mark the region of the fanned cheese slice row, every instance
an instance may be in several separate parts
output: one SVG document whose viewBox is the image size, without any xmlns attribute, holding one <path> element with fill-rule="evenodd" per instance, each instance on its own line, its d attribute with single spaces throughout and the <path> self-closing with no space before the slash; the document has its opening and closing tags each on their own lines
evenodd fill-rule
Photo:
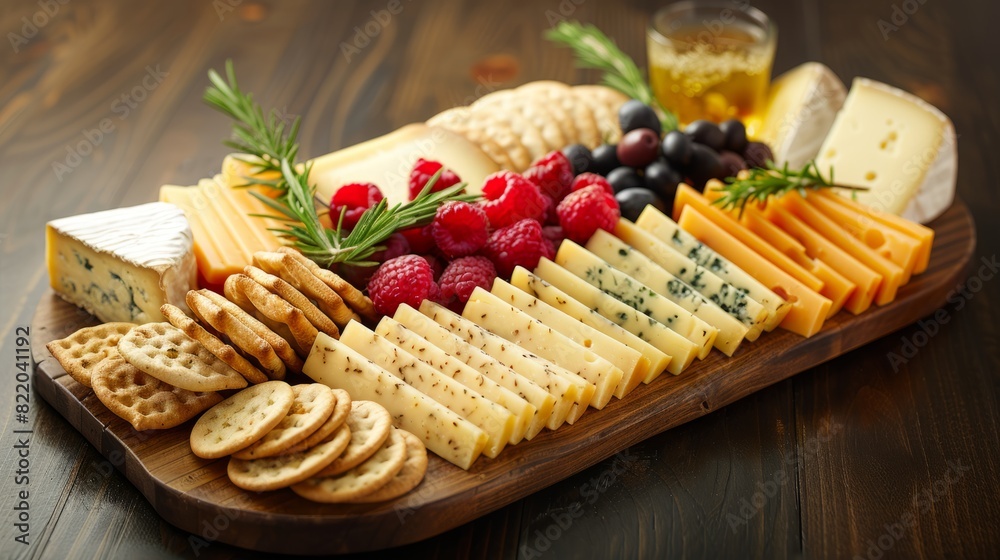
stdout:
<svg viewBox="0 0 1000 560">
<path fill-rule="evenodd" d="M 470 390 L 454 379 L 446 376 L 407 353 L 388 340 L 378 335 L 356 321 L 350 321 L 341 334 L 340 341 L 352 348 L 387 371 L 483 430 L 487 434 L 488 442 L 482 453 L 493 459 L 501 452 L 508 442 L 515 425 L 515 418 L 508 410 Z"/>
<path fill-rule="evenodd" d="M 392 416 L 394 425 L 416 435 L 429 450 L 462 469 L 468 470 L 484 449 L 488 441 L 487 434 L 476 426 L 385 370 L 346 345 L 320 331 L 303 368 L 303 372 L 315 381 L 333 388 L 346 390 L 354 400 L 372 400 L 386 408 Z"/>
</svg>

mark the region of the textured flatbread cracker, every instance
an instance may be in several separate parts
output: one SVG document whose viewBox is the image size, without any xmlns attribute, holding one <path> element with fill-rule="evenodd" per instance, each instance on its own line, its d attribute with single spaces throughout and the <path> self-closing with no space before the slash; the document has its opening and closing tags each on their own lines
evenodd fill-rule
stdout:
<svg viewBox="0 0 1000 560">
<path fill-rule="evenodd" d="M 118 356 L 116 348 L 119 340 L 136 324 L 124 322 L 112 322 L 89 327 L 82 328 L 65 338 L 52 341 L 46 344 L 47 349 L 73 379 L 87 387 L 91 387 L 91 378 L 93 370 L 105 359 Z"/>
<path fill-rule="evenodd" d="M 265 382 L 269 379 L 264 373 L 245 358 L 235 349 L 207 330 L 196 321 L 188 316 L 179 308 L 170 304 L 164 304 L 161 308 L 161 312 L 170 324 L 179 329 L 188 336 L 202 344 L 205 348 L 244 377 L 249 383 L 253 384 Z"/>
<path fill-rule="evenodd" d="M 122 357 L 146 373 L 170 385 L 186 390 L 204 392 L 238 389 L 248 386 L 246 379 L 235 370 L 212 353 L 199 342 L 167 322 L 143 324 L 135 327 L 122 337 L 117 347 Z"/>
<path fill-rule="evenodd" d="M 186 294 L 186 303 L 195 315 L 203 322 L 211 327 L 232 344 L 257 361 L 268 377 L 272 379 L 284 379 L 287 369 L 284 363 L 279 357 L 272 346 L 231 313 L 221 307 L 208 297 L 199 291 L 192 290 Z"/>
</svg>

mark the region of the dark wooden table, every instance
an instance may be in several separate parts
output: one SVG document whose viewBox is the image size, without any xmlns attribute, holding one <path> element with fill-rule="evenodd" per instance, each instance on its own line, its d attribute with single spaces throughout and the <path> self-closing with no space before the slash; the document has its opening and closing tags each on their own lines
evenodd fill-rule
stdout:
<svg viewBox="0 0 1000 560">
<path fill-rule="evenodd" d="M 596 23 L 638 60 L 644 61 L 644 25 L 659 2 L 580 0 L 525 2 L 264 2 L 233 0 L 150 2 L 2 2 L 0 27 L 10 43 L 0 50 L 0 193 L 0 344 L 5 393 L 0 399 L 0 518 L 0 558 L 254 558 L 264 556 L 216 543 L 192 546 L 191 536 L 163 522 L 138 492 L 46 403 L 33 395 L 27 424 L 18 422 L 15 395 L 17 328 L 27 326 L 45 285 L 43 225 L 51 218 L 154 200 L 163 183 L 189 184 L 219 171 L 229 124 L 200 101 L 206 71 L 233 57 L 245 88 L 290 115 L 303 115 L 302 153 L 315 156 L 384 133 L 490 91 L 536 79 L 589 82 L 596 76 L 573 69 L 570 54 L 541 40 L 541 32 L 562 16 Z M 1000 157 L 1000 74 L 998 67 L 1000 5 L 988 1 L 755 1 L 780 27 L 776 73 L 808 60 L 823 61 L 846 80 L 858 74 L 898 85 L 931 101 L 952 116 L 959 134 L 959 194 L 976 215 L 979 262 L 938 315 L 679 428 L 663 433 L 548 489 L 436 538 L 385 554 L 439 557 L 645 557 L 992 558 L 1000 554 L 1000 320 L 1000 282 L 993 281 L 1000 244 Z M 29 485 L 16 482 L 21 449 L 15 429 L 30 429 Z M 28 488 L 29 546 L 16 543 L 19 491 Z M 389 5 L 402 7 L 400 12 L 373 24 Z M 364 44 L 364 29 L 379 31 Z"/>
</svg>

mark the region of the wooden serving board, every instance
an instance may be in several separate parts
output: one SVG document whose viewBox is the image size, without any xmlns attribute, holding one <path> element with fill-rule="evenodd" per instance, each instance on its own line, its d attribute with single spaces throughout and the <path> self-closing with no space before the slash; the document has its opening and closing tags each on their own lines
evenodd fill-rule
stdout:
<svg viewBox="0 0 1000 560">
<path fill-rule="evenodd" d="M 35 386 L 40 394 L 136 486 L 165 520 L 207 541 L 217 540 L 249 549 L 290 554 L 328 554 L 383 549 L 425 539 L 480 517 L 574 474 L 642 440 L 713 411 L 761 389 L 909 325 L 937 309 L 966 274 L 975 250 L 975 227 L 964 203 L 959 201 L 931 225 L 936 233 L 930 267 L 901 290 L 895 303 L 854 316 L 842 311 L 809 340 L 782 330 L 764 334 L 755 343 L 745 343 L 731 359 L 716 351 L 680 376 L 663 375 L 649 385 L 642 385 L 623 400 L 614 399 L 603 411 L 589 410 L 578 422 L 507 448 L 497 459 L 480 458 L 467 473 L 432 455 L 425 480 L 416 490 L 394 502 L 366 505 L 327 505 L 308 502 L 288 490 L 263 493 L 246 492 L 229 483 L 226 473 L 227 460 L 201 460 L 190 452 L 188 440 L 191 423 L 167 431 L 141 433 L 106 409 L 90 391 L 73 380 L 49 354 L 44 344 L 97 321 L 93 317 L 60 299 L 51 291 L 42 297 L 33 320 L 31 333 L 36 363 Z"/>
</svg>

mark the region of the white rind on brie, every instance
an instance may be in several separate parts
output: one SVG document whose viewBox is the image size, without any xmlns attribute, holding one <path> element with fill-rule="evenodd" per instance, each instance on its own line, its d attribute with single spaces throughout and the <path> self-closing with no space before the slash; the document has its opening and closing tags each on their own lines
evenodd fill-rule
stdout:
<svg viewBox="0 0 1000 560">
<path fill-rule="evenodd" d="M 183 211 L 173 204 L 156 202 L 142 205 L 68 217 L 50 221 L 47 226 L 47 263 L 52 287 L 64 299 L 82 307 L 104 321 L 154 322 L 164 320 L 159 308 L 164 303 L 170 303 L 186 310 L 185 297 L 188 290 L 196 288 L 197 268 L 193 250 L 192 232 Z"/>
</svg>

